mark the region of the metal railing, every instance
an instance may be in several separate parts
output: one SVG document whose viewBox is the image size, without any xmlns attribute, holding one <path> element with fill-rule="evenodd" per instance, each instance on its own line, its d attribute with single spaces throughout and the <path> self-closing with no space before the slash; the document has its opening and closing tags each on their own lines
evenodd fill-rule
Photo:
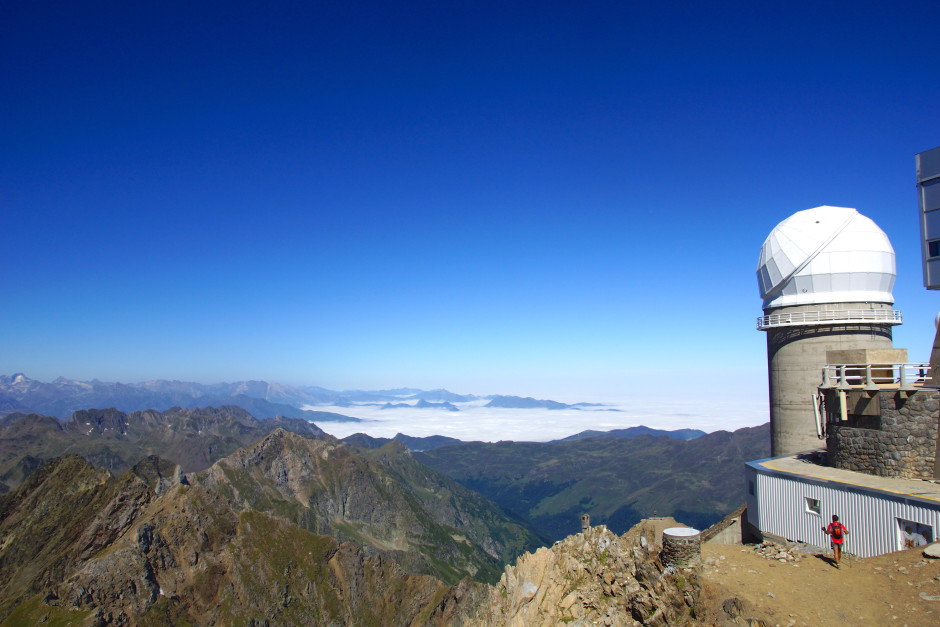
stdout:
<svg viewBox="0 0 940 627">
<path fill-rule="evenodd" d="M 822 382 L 819 389 L 837 389 L 841 390 L 860 389 L 875 391 L 884 389 L 912 390 L 921 388 L 929 376 L 930 368 L 928 363 L 905 363 L 903 364 L 828 364 L 822 368 Z"/>
<path fill-rule="evenodd" d="M 891 325 L 897 325 L 902 323 L 901 312 L 893 309 L 861 309 L 857 310 L 841 310 L 801 311 L 768 315 L 757 318 L 757 330 L 763 330 L 776 327 L 818 325 L 837 323 L 881 323 Z"/>
</svg>

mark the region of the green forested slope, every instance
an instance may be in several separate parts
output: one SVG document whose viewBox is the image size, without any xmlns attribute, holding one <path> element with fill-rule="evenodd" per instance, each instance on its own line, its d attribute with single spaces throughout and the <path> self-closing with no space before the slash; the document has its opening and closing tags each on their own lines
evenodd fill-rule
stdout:
<svg viewBox="0 0 940 627">
<path fill-rule="evenodd" d="M 591 514 L 592 524 L 607 524 L 614 532 L 623 533 L 642 518 L 656 514 L 673 516 L 687 524 L 704 529 L 745 501 L 743 463 L 769 455 L 769 424 L 733 432 L 719 431 L 688 441 L 665 437 L 642 436 L 629 439 L 610 437 L 548 443 L 472 443 L 413 454 L 417 459 L 510 510 L 553 539 L 559 539 L 579 530 L 581 513 Z"/>
</svg>

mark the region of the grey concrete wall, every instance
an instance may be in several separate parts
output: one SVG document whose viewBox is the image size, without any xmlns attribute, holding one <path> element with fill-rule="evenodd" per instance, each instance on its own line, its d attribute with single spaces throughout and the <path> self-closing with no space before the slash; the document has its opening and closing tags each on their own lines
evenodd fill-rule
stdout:
<svg viewBox="0 0 940 627">
<path fill-rule="evenodd" d="M 892 328 L 888 325 L 856 325 L 839 324 L 795 327 L 783 327 L 767 330 L 768 372 L 771 428 L 771 447 L 773 456 L 787 455 L 825 447 L 825 442 L 817 437 L 812 396 L 819 386 L 827 351 L 869 349 L 892 349 Z M 765 315 L 803 311 L 863 309 L 892 309 L 891 304 L 873 303 L 837 303 L 765 309 Z"/>
<path fill-rule="evenodd" d="M 741 517 L 733 520 L 727 526 L 704 542 L 708 544 L 727 545 L 741 545 L 743 542 L 743 529 L 741 523 Z"/>
<path fill-rule="evenodd" d="M 826 390 L 825 397 L 828 430 L 827 445 L 829 466 L 880 476 L 907 478 L 933 478 L 935 468 L 940 407 L 940 390 L 925 389 L 912 393 L 907 398 L 899 391 L 881 391 L 867 403 L 855 393 L 848 396 L 848 421 L 840 422 L 838 394 L 836 390 Z M 873 415 L 872 408 L 877 408 L 877 416 Z"/>
</svg>

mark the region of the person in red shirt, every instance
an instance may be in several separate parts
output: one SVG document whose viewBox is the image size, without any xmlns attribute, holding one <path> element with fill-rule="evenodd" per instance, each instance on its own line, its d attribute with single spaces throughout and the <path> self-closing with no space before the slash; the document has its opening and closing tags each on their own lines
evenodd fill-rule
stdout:
<svg viewBox="0 0 940 627">
<path fill-rule="evenodd" d="M 847 528 L 843 524 L 839 522 L 839 517 L 833 514 L 831 523 L 823 531 L 830 536 L 833 550 L 835 564 L 836 568 L 840 568 L 840 560 L 844 541 L 849 532 Z"/>
</svg>

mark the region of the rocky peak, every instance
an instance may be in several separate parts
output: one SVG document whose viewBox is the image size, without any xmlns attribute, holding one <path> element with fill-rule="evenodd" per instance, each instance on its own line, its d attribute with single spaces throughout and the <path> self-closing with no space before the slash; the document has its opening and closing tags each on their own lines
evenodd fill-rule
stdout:
<svg viewBox="0 0 940 627">
<path fill-rule="evenodd" d="M 17 437 L 22 433 L 27 433 L 33 430 L 48 430 L 60 431 L 63 429 L 63 425 L 53 417 L 41 416 L 35 413 L 25 414 L 17 412 L 9 414 L 0 420 L 0 428 L 3 428 L 3 437 L 8 438 L 13 438 Z"/>
<path fill-rule="evenodd" d="M 71 419 L 66 426 L 69 430 L 81 432 L 87 434 L 95 433 L 101 435 L 109 432 L 114 435 L 126 435 L 128 424 L 127 414 L 116 409 L 110 408 L 108 409 L 97 409 L 81 410 L 74 412 Z"/>
<path fill-rule="evenodd" d="M 151 455 L 132 467 L 130 472 L 138 478 L 159 496 L 174 485 L 188 483 L 179 465 L 167 460 L 162 459 L 155 455 Z"/>
<path fill-rule="evenodd" d="M 288 431 L 280 426 L 254 444 L 239 450 L 227 458 L 217 463 L 243 467 L 256 466 L 267 467 L 276 462 L 280 464 L 300 461 L 304 458 L 319 457 L 325 460 L 329 458 L 330 453 L 338 447 L 339 443 L 331 438 L 317 439 L 311 439 Z"/>
<path fill-rule="evenodd" d="M 11 376 L 5 376 L 0 379 L 1 384 L 8 385 L 18 391 L 24 392 L 33 389 L 39 384 L 22 373 L 16 373 Z"/>
</svg>

